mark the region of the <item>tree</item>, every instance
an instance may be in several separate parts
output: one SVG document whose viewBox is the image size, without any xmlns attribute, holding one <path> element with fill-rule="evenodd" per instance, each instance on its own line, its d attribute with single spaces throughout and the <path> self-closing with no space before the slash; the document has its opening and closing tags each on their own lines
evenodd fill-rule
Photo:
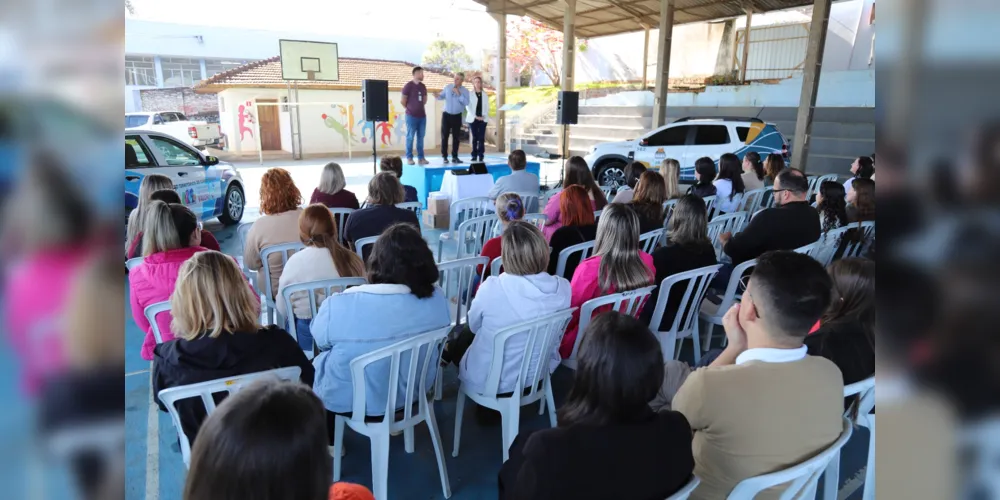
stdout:
<svg viewBox="0 0 1000 500">
<path fill-rule="evenodd" d="M 561 61 L 563 46 L 563 34 L 549 28 L 543 24 L 528 17 L 514 18 L 510 16 L 506 25 L 508 44 L 508 60 L 514 63 L 517 67 L 516 72 L 540 70 L 549 78 L 554 86 L 559 86 L 561 82 Z"/>
<path fill-rule="evenodd" d="M 468 54 L 463 44 L 456 42 L 444 40 L 436 40 L 428 47 L 423 56 L 422 61 L 422 66 L 435 70 L 456 73 L 472 67 L 472 59 Z"/>
<path fill-rule="evenodd" d="M 133 15 L 135 14 L 135 10 L 131 0 L 125 0 L 125 9 L 128 14 Z"/>
</svg>

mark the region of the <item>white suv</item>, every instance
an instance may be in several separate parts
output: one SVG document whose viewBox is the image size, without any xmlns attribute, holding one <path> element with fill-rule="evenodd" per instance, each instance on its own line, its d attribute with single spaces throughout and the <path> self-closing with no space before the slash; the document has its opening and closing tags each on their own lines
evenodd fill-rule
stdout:
<svg viewBox="0 0 1000 500">
<path fill-rule="evenodd" d="M 788 143 L 775 125 L 756 118 L 722 117 L 691 117 L 680 119 L 643 135 L 638 139 L 600 144 L 594 147 L 585 159 L 591 167 L 598 183 L 603 186 L 619 186 L 625 184 L 625 167 L 631 159 L 651 169 L 658 170 L 663 159 L 672 158 L 681 162 L 681 181 L 694 181 L 694 162 L 701 157 L 709 157 L 717 162 L 722 154 L 734 153 L 742 159 L 747 152 L 756 151 L 763 158 L 772 153 L 781 154 L 787 164 L 789 154 Z"/>
</svg>

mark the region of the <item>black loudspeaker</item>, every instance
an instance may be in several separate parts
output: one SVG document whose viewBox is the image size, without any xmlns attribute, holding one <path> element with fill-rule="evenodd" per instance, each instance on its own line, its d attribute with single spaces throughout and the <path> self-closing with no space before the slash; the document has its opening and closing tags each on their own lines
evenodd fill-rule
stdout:
<svg viewBox="0 0 1000 500">
<path fill-rule="evenodd" d="M 578 124 L 578 109 L 579 93 L 574 91 L 560 91 L 558 94 L 556 124 L 565 125 Z"/>
<path fill-rule="evenodd" d="M 389 121 L 388 99 L 388 81 L 382 80 L 366 80 L 362 81 L 362 98 L 363 120 L 369 122 L 385 122 Z"/>
</svg>

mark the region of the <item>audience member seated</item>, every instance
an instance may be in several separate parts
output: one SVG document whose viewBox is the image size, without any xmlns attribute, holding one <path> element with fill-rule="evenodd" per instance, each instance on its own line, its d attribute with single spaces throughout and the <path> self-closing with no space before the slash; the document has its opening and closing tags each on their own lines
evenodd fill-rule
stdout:
<svg viewBox="0 0 1000 500">
<path fill-rule="evenodd" d="M 556 275 L 559 257 L 562 251 L 572 246 L 595 240 L 597 233 L 597 227 L 591 202 L 584 188 L 577 185 L 568 187 L 560 193 L 561 214 L 563 225 L 551 235 L 550 242 L 551 254 L 548 266 L 549 274 Z M 571 279 L 580 260 L 581 254 L 578 253 L 568 258 L 562 278 Z"/>
<path fill-rule="evenodd" d="M 638 162 L 633 162 L 626 166 L 625 173 L 625 179 L 626 185 L 620 186 L 612 202 L 615 203 L 628 203 L 632 201 L 635 189 L 641 175 L 647 171 L 646 166 Z"/>
<path fill-rule="evenodd" d="M 300 240 L 306 247 L 289 257 L 279 282 L 276 304 L 277 310 L 281 315 L 286 316 L 285 305 L 281 291 L 288 286 L 312 281 L 334 279 L 344 277 L 363 277 L 365 273 L 364 263 L 359 256 L 339 243 L 338 233 L 334 219 L 328 208 L 321 204 L 314 204 L 305 208 L 300 215 L 298 223 Z M 299 345 L 305 351 L 313 351 L 313 340 L 310 331 L 310 324 L 312 316 L 308 291 L 300 291 L 292 294 L 291 299 Z M 318 308 L 325 298 L 325 291 L 318 291 L 316 302 Z"/>
<path fill-rule="evenodd" d="M 775 181 L 780 173 L 786 168 L 785 159 L 780 153 L 771 153 L 765 158 L 764 165 L 765 174 L 764 181 L 765 187 L 773 186 Z"/>
<path fill-rule="evenodd" d="M 261 251 L 268 246 L 299 242 L 298 220 L 302 210 L 299 206 L 304 202 L 299 190 L 295 185 L 288 170 L 280 168 L 273 168 L 264 173 L 261 179 L 260 196 L 260 211 L 262 215 L 253 224 L 247 234 L 244 251 L 244 264 L 248 269 L 257 271 L 262 269 Z M 272 300 L 276 295 L 284 264 L 280 254 L 269 255 L 268 262 Z M 262 294 L 266 290 L 263 271 L 257 274 L 257 288 Z"/>
<path fill-rule="evenodd" d="M 342 168 L 338 163 L 331 162 L 326 164 L 321 175 L 319 186 L 313 190 L 310 200 L 310 204 L 321 204 L 329 208 L 338 208 L 359 209 L 359 202 L 355 194 L 345 188 L 346 184 L 346 180 Z"/>
<path fill-rule="evenodd" d="M 508 157 L 508 165 L 511 170 L 511 174 L 503 176 L 496 180 L 494 185 L 487 196 L 491 199 L 496 199 L 501 195 L 507 193 L 535 193 L 539 192 L 540 184 L 538 176 L 525 170 L 527 165 L 526 156 L 523 150 L 513 150 Z M 529 213 L 536 212 L 538 209 L 537 205 L 525 207 Z"/>
<path fill-rule="evenodd" d="M 181 205 L 169 205 L 160 201 L 152 201 L 146 209 L 146 217 L 143 224 L 145 230 L 142 253 L 145 260 L 129 273 L 130 301 L 133 319 L 145 335 L 141 352 L 142 359 L 153 360 L 153 349 L 156 344 L 151 325 L 145 317 L 144 310 L 150 305 L 170 299 L 182 264 L 197 253 L 207 251 L 200 243 L 201 232 L 195 215 L 187 208 Z M 175 336 L 171 323 L 170 313 L 162 313 L 156 318 L 163 341 L 170 340 Z"/>
<path fill-rule="evenodd" d="M 766 209 L 752 218 L 744 230 L 736 235 L 727 232 L 720 235 L 720 241 L 723 245 L 723 250 L 731 259 L 734 265 L 753 259 L 770 250 L 792 250 L 817 241 L 820 235 L 819 215 L 806 199 L 808 191 L 808 182 L 804 174 L 794 169 L 788 169 L 779 174 L 774 186 L 775 208 Z"/>
<path fill-rule="evenodd" d="M 646 303 L 641 317 L 647 324 L 651 321 L 660 292 L 659 285 L 667 278 L 676 274 L 716 264 L 716 253 L 707 233 L 707 214 L 705 202 L 695 195 L 684 195 L 676 204 L 668 226 L 668 238 L 665 245 L 655 250 L 652 256 L 656 272 L 655 283 L 658 287 Z M 681 283 L 672 288 L 659 330 L 666 331 L 672 327 L 674 318 L 681 304 L 686 288 L 686 283 Z"/>
<path fill-rule="evenodd" d="M 641 234 L 664 228 L 663 202 L 667 201 L 665 180 L 657 171 L 648 171 L 643 173 L 635 189 L 633 198 L 629 205 L 639 216 Z"/>
<path fill-rule="evenodd" d="M 716 197 L 715 206 L 719 213 L 731 213 L 737 211 L 746 189 L 743 183 L 741 162 L 735 154 L 727 153 L 722 155 L 719 161 L 720 169 L 719 175 L 713 183 L 716 188 Z"/>
<path fill-rule="evenodd" d="M 681 189 L 679 184 L 680 176 L 680 164 L 677 159 L 668 158 L 662 161 L 660 172 L 665 181 L 666 195 L 667 200 L 677 199 L 685 194 Z"/>
<path fill-rule="evenodd" d="M 409 210 L 396 207 L 395 205 L 402 202 L 404 196 L 403 187 L 394 173 L 388 172 L 381 172 L 371 179 L 368 186 L 369 195 L 366 208 L 353 212 L 348 219 L 345 230 L 345 234 L 350 248 L 355 249 L 354 243 L 360 239 L 381 235 L 386 228 L 397 223 L 406 223 L 410 224 L 419 231 L 420 224 L 415 213 Z M 371 246 L 364 248 L 364 258 L 366 261 L 371 251 Z"/>
<path fill-rule="evenodd" d="M 401 158 L 398 156 L 385 156 L 380 162 L 380 171 L 394 173 L 397 179 L 401 179 L 403 172 L 403 167 Z M 399 202 L 418 202 L 418 195 L 416 190 L 414 187 L 406 185 L 402 185 L 404 192 L 403 201 Z"/>
<path fill-rule="evenodd" d="M 764 188 L 765 170 L 759 153 L 752 151 L 746 153 L 742 161 L 742 169 L 743 171 L 742 178 L 746 191 L 750 191 Z"/>
<path fill-rule="evenodd" d="M 695 164 L 695 175 L 696 183 L 688 189 L 687 194 L 694 194 L 702 198 L 717 195 L 717 189 L 713 182 L 716 177 L 717 173 L 715 162 L 710 157 L 702 157 L 697 160 Z"/>
<path fill-rule="evenodd" d="M 828 269 L 833 285 L 832 302 L 820 321 L 819 329 L 804 339 L 811 356 L 821 356 L 835 362 L 843 375 L 843 383 L 848 385 L 862 381 L 874 375 L 875 365 L 874 336 L 875 310 L 875 262 L 862 258 L 850 258 L 835 261 Z"/>
<path fill-rule="evenodd" d="M 499 471 L 500 499 L 572 499 L 576 500 L 633 499 L 664 499 L 677 492 L 690 480 L 694 466 L 691 428 L 683 415 L 677 412 L 655 412 L 646 404 L 656 393 L 663 376 L 663 361 L 659 343 L 646 326 L 632 317 L 612 311 L 597 316 L 589 326 L 579 351 L 573 386 L 558 412 L 558 427 L 519 435 L 511 447 L 510 458 Z"/>
<path fill-rule="evenodd" d="M 571 307 L 580 308 L 589 300 L 610 294 L 634 290 L 651 285 L 655 277 L 653 258 L 641 250 L 639 239 L 639 217 L 628 205 L 610 204 L 603 213 L 598 226 L 593 256 L 581 262 L 575 271 L 571 282 L 572 292 Z M 568 358 L 572 353 L 578 331 L 580 311 L 578 308 L 572 319 L 563 338 L 560 351 L 563 358 Z"/>
<path fill-rule="evenodd" d="M 153 194 L 162 190 L 174 190 L 174 185 L 169 176 L 152 173 L 144 176 L 139 189 L 137 205 L 129 214 L 127 221 L 125 250 L 127 259 L 133 257 L 132 249 L 138 248 L 141 253 L 141 245 L 137 245 L 135 241 L 142 233 L 147 210 Z M 126 147 L 126 151 L 134 153 L 131 147 Z"/>
<path fill-rule="evenodd" d="M 157 191 L 150 196 L 150 201 L 162 201 L 168 204 L 182 204 L 180 197 L 176 191 L 171 189 L 167 190 L 161 190 Z M 201 241 L 200 246 L 210 250 L 221 251 L 219 244 L 217 240 L 212 233 L 204 229 L 201 229 Z M 128 259 L 141 257 L 143 233 L 141 230 L 133 241 L 132 245 L 129 250 L 127 256 Z"/>
<path fill-rule="evenodd" d="M 494 354 L 494 342 L 496 335 L 505 328 L 570 308 L 571 296 L 570 282 L 546 273 L 549 256 L 548 249 L 540 230 L 528 222 L 512 221 L 503 233 L 503 251 L 504 273 L 488 278 L 480 287 L 470 307 L 467 328 L 448 346 L 447 359 L 460 364 L 459 377 L 469 390 L 480 394 L 484 391 Z M 527 338 L 521 334 L 508 340 L 504 352 L 499 393 L 509 393 L 515 391 Z M 557 348 L 549 354 L 549 373 L 557 368 L 561 360 Z"/>
<path fill-rule="evenodd" d="M 820 217 L 821 230 L 823 233 L 846 226 L 848 223 L 847 207 L 843 185 L 834 181 L 824 181 L 820 184 L 820 188 L 816 195 L 816 209 Z"/>
<path fill-rule="evenodd" d="M 258 299 L 247 285 L 243 274 L 234 259 L 219 252 L 204 251 L 191 258 L 181 267 L 176 289 L 169 299 L 173 316 L 172 328 L 177 338 L 155 346 L 153 368 L 153 392 L 155 396 L 163 389 L 291 366 L 301 367 L 301 381 L 309 385 L 313 382 L 314 369 L 294 340 L 286 331 L 274 325 L 263 327 L 258 323 L 259 309 Z M 176 405 L 184 432 L 193 444 L 206 412 L 201 401 L 197 398 L 179 401 Z M 157 397 L 161 410 L 167 409 Z M 216 396 L 217 403 L 222 396 Z"/>
<path fill-rule="evenodd" d="M 875 172 L 874 165 L 874 161 L 871 157 L 865 156 L 858 156 L 851 165 L 850 171 L 853 176 L 843 183 L 845 192 L 849 192 L 854 181 L 858 179 L 864 179 L 869 180 L 873 178 Z"/>
<path fill-rule="evenodd" d="M 550 197 L 544 210 L 547 220 L 542 232 L 550 242 L 553 235 L 564 223 L 561 213 L 561 203 L 562 193 L 571 186 L 581 186 L 591 199 L 592 211 L 603 210 L 607 203 L 607 199 L 594 179 L 592 172 L 584 159 L 578 156 L 572 156 L 566 162 L 563 181 L 563 190 Z"/>
<path fill-rule="evenodd" d="M 326 445 L 328 439 L 322 404 L 308 386 L 293 382 L 265 379 L 254 383 L 230 397 L 205 420 L 198 443 L 192 448 L 192 459 L 184 491 L 184 500 L 241 500 L 251 498 L 279 499 L 284 498 L 324 500 L 335 497 L 334 491 L 349 484 L 339 483 L 332 486 L 332 461 Z M 363 490 L 358 500 L 374 498 L 367 489 L 358 485 L 348 485 Z"/>
<path fill-rule="evenodd" d="M 849 221 L 853 223 L 857 222 L 874 221 L 876 204 L 875 199 L 875 182 L 869 179 L 855 179 L 851 185 L 846 195 L 846 199 L 848 203 L 846 210 Z"/>
<path fill-rule="evenodd" d="M 513 192 L 510 192 L 499 195 L 496 199 L 495 204 L 496 213 L 504 231 L 508 227 L 511 222 L 521 220 L 525 212 L 525 208 L 519 195 Z M 485 270 L 485 277 L 489 276 L 491 272 L 491 264 L 496 258 L 501 257 L 502 249 L 502 236 L 497 236 L 486 241 L 481 252 L 481 256 L 490 258 Z M 476 271 L 479 272 L 483 271 L 483 268 Z"/>
<path fill-rule="evenodd" d="M 788 251 L 766 253 L 759 258 L 741 302 L 726 313 L 723 323 L 729 344 L 710 366 L 692 372 L 673 399 L 673 408 L 686 416 L 694 431 L 695 473 L 702 481 L 691 499 L 724 499 L 741 480 L 793 466 L 813 456 L 834 442 L 842 432 L 843 384 L 840 370 L 827 359 L 809 356 L 803 342 L 810 328 L 829 306 L 832 282 L 821 265 L 809 256 Z"/>
<path fill-rule="evenodd" d="M 409 224 L 395 224 L 386 229 L 374 245 L 368 263 L 368 284 L 348 289 L 325 300 L 311 326 L 316 345 L 322 352 L 313 360 L 317 370 L 314 388 L 329 413 L 349 414 L 353 407 L 353 386 L 350 364 L 357 357 L 450 324 L 451 317 L 447 299 L 436 285 L 439 275 L 431 250 L 417 229 Z M 389 363 L 371 367 L 367 373 L 368 400 L 372 405 L 365 410 L 369 416 L 383 416 L 388 395 Z M 431 386 L 436 372 L 433 365 L 427 372 Z M 407 373 L 409 360 L 402 360 L 401 373 Z M 333 415 L 328 414 L 328 424 L 332 430 Z M 394 177 L 383 173 L 378 176 L 388 175 L 399 186 Z"/>
</svg>

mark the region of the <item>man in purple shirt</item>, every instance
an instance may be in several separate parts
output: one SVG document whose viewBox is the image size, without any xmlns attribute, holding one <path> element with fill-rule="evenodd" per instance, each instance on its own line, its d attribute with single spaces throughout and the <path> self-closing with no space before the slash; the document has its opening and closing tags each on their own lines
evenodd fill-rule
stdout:
<svg viewBox="0 0 1000 500">
<path fill-rule="evenodd" d="M 403 86 L 402 91 L 401 103 L 405 108 L 405 121 L 407 130 L 406 137 L 406 157 L 409 165 L 414 165 L 413 152 L 413 142 L 416 137 L 417 149 L 417 155 L 420 165 L 428 164 L 424 152 L 424 140 L 426 125 L 425 105 L 428 97 L 426 86 L 422 82 L 424 76 L 423 69 L 418 66 L 412 69 L 412 81 Z"/>
</svg>

